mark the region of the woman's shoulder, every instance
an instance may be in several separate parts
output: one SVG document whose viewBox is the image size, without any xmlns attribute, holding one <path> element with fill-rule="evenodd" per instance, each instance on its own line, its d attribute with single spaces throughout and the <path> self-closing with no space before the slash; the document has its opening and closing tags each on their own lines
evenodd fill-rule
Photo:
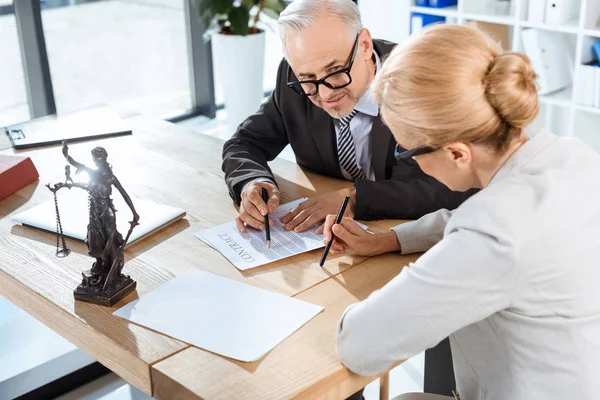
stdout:
<svg viewBox="0 0 600 400">
<path fill-rule="evenodd" d="M 524 227 L 529 227 L 536 208 L 536 200 L 540 194 L 538 189 L 528 184 L 523 177 L 515 176 L 506 179 L 501 183 L 485 188 L 464 202 L 459 208 L 455 210 L 445 230 L 467 229 L 475 231 L 504 240 L 515 240 L 523 231 Z"/>
</svg>

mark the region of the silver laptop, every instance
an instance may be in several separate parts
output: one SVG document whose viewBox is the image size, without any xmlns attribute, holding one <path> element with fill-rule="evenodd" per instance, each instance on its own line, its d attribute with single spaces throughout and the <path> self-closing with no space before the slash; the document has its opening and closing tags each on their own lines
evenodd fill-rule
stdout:
<svg viewBox="0 0 600 400">
<path fill-rule="evenodd" d="M 126 247 L 167 226 L 184 217 L 186 212 L 182 209 L 161 204 L 145 199 L 132 197 L 133 203 L 140 217 L 139 224 L 132 233 Z M 70 238 L 82 241 L 86 238 L 89 219 L 87 191 L 73 189 L 58 196 L 59 211 L 64 235 Z M 56 232 L 56 214 L 54 201 L 50 200 L 29 209 L 12 217 L 13 222 L 51 232 Z M 118 193 L 113 196 L 113 200 L 116 210 L 117 228 L 122 235 L 126 235 L 130 227 L 129 223 L 132 219 L 132 213 Z"/>
<path fill-rule="evenodd" d="M 131 134 L 132 130 L 124 120 L 113 110 L 105 106 L 94 106 L 88 108 L 58 116 L 53 115 L 14 125 L 5 128 L 6 134 L 15 149 L 21 149 L 58 144 L 65 140 L 70 143 L 78 141 L 96 139 L 113 136 Z"/>
</svg>

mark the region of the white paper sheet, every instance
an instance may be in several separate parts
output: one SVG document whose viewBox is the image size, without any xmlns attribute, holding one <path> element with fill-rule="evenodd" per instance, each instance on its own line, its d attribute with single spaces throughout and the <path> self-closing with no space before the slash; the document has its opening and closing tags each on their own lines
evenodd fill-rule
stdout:
<svg viewBox="0 0 600 400">
<path fill-rule="evenodd" d="M 270 216 L 274 223 L 270 228 L 271 248 L 267 248 L 265 232 L 249 227 L 247 232 L 243 233 L 239 232 L 234 221 L 198 232 L 194 235 L 224 255 L 234 266 L 241 270 L 246 270 L 302 253 L 323 247 L 323 236 L 315 233 L 319 225 L 301 233 L 286 231 L 279 219 L 307 198 L 303 198 L 280 206 Z"/>
<path fill-rule="evenodd" d="M 114 315 L 124 318 L 190 344 L 221 355 L 245 362 L 255 361 L 259 359 L 323 310 L 325 308 L 296 299 L 258 288 L 203 271 L 193 269 L 187 271 L 156 289 L 116 311 Z"/>
</svg>

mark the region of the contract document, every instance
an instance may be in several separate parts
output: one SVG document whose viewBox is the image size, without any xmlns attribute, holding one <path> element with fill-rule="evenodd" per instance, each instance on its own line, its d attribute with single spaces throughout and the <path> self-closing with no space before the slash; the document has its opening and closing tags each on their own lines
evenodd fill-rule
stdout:
<svg viewBox="0 0 600 400">
<path fill-rule="evenodd" d="M 275 225 L 270 227 L 271 247 L 267 248 L 265 232 L 249 227 L 247 232 L 240 233 L 234 221 L 198 232 L 194 235 L 218 251 L 240 270 L 245 270 L 257 267 L 295 255 L 323 247 L 323 235 L 316 234 L 319 223 L 303 233 L 297 233 L 293 231 L 286 231 L 280 219 L 299 204 L 307 199 L 303 198 L 280 206 L 270 215 Z"/>
</svg>

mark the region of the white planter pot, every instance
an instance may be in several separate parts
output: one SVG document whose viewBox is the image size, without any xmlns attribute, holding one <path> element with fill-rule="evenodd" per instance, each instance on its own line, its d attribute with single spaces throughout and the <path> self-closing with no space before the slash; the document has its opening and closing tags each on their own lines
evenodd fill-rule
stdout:
<svg viewBox="0 0 600 400">
<path fill-rule="evenodd" d="M 265 47 L 265 32 L 244 36 L 217 34 L 212 35 L 212 48 L 214 60 L 215 73 L 219 76 L 223 91 L 225 107 L 227 114 L 229 132 L 233 133 L 241 122 L 257 111 L 263 100 L 263 82 Z"/>
</svg>

